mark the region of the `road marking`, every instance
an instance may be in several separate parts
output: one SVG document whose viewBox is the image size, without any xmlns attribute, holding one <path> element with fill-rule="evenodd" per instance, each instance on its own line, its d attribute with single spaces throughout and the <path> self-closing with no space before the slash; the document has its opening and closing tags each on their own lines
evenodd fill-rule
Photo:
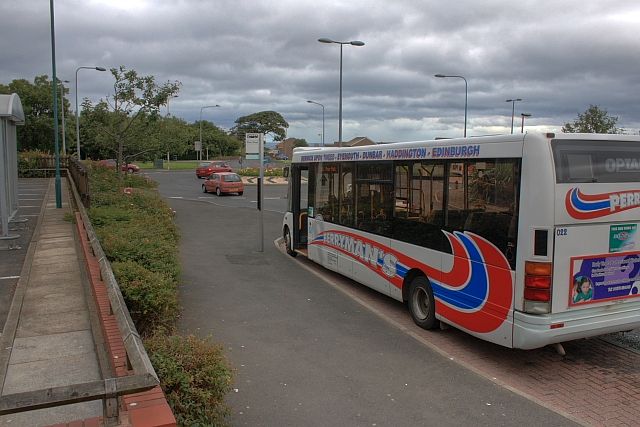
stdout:
<svg viewBox="0 0 640 427">
<path fill-rule="evenodd" d="M 4 277 L 0 277 L 0 280 L 17 279 L 21 278 L 19 277 L 21 276 L 6 276 Z"/>
<path fill-rule="evenodd" d="M 183 199 L 183 196 L 170 196 L 167 198 L 172 199 Z"/>
</svg>

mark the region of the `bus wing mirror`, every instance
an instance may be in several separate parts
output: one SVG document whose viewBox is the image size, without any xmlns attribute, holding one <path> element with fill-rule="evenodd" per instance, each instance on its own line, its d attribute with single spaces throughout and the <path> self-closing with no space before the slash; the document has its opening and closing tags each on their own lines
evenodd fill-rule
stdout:
<svg viewBox="0 0 640 427">
<path fill-rule="evenodd" d="M 288 178 L 289 176 L 290 169 L 289 166 L 285 166 L 283 169 L 283 177 Z"/>
</svg>

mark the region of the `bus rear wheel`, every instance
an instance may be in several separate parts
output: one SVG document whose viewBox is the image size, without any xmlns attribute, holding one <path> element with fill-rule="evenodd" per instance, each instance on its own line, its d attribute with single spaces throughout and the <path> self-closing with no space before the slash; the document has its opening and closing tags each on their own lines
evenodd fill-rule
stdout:
<svg viewBox="0 0 640 427">
<path fill-rule="evenodd" d="M 414 322 L 423 329 L 433 329 L 439 325 L 435 315 L 435 302 L 432 289 L 428 279 L 423 276 L 418 276 L 411 281 L 409 296 L 408 305 L 411 316 Z"/>
<path fill-rule="evenodd" d="M 292 243 L 291 234 L 288 228 L 285 228 L 284 233 L 284 240 L 287 254 L 288 254 L 293 257 L 297 255 L 296 251 L 292 249 Z"/>
</svg>

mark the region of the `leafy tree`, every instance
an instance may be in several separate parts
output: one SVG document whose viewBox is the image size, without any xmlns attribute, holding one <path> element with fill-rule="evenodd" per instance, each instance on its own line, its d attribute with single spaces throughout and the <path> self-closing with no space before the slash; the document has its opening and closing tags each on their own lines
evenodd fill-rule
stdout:
<svg viewBox="0 0 640 427">
<path fill-rule="evenodd" d="M 246 133 L 257 133 L 272 134 L 275 141 L 282 141 L 286 136 L 286 129 L 290 126 L 280 113 L 273 111 L 263 111 L 240 117 L 235 121 L 236 125 L 230 130 L 240 141 L 244 140 Z"/>
<path fill-rule="evenodd" d="M 578 118 L 572 123 L 566 123 L 561 130 L 566 133 L 591 133 L 614 134 L 618 134 L 623 133 L 623 129 L 617 128 L 618 117 L 609 116 L 607 111 L 595 105 L 591 105 L 584 113 L 578 114 Z"/>
<path fill-rule="evenodd" d="M 294 148 L 299 147 L 308 147 L 308 144 L 306 140 L 307 139 L 293 138 L 294 141 L 293 146 Z"/>
<path fill-rule="evenodd" d="M 203 120 L 202 123 L 202 128 L 203 150 L 209 149 L 209 155 L 218 156 L 228 156 L 238 154 L 242 144 L 234 135 L 230 135 L 210 122 Z M 196 120 L 194 125 L 199 131 L 200 122 Z"/>
<path fill-rule="evenodd" d="M 54 137 L 52 81 L 45 75 L 35 77 L 33 84 L 25 79 L 15 79 L 7 85 L 0 84 L 0 94 L 8 94 L 17 93 L 20 98 L 25 116 L 25 125 L 17 127 L 18 149 L 23 150 L 30 150 L 53 151 L 54 145 L 53 141 Z M 65 134 L 68 141 L 73 139 L 75 132 L 72 123 L 74 115 L 69 113 L 69 103 L 65 97 L 63 101 L 65 116 Z M 60 92 L 58 92 L 58 101 L 60 106 Z M 68 92 L 68 88 L 64 88 L 64 94 Z M 62 113 L 59 109 L 59 118 Z M 60 134 L 63 128 L 59 128 Z"/>
<path fill-rule="evenodd" d="M 159 108 L 167 103 L 168 99 L 179 91 L 180 82 L 167 82 L 160 86 L 155 81 L 154 76 L 139 76 L 135 70 L 128 70 L 123 66 L 110 70 L 115 80 L 113 97 L 101 100 L 94 106 L 86 99 L 83 103 L 84 108 L 83 115 L 89 132 L 93 133 L 94 149 L 101 153 L 109 152 L 114 154 L 118 165 L 122 163 L 125 156 L 154 151 L 158 151 L 162 148 L 155 144 L 159 141 L 149 136 L 159 120 Z"/>
</svg>

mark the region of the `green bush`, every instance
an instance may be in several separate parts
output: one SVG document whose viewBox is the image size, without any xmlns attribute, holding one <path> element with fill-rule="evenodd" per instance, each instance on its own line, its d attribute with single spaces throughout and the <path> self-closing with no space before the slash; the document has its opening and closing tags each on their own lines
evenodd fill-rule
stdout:
<svg viewBox="0 0 640 427">
<path fill-rule="evenodd" d="M 191 335 L 185 337 L 177 336 L 156 335 L 145 341 L 145 347 L 148 352 L 152 363 L 162 381 L 162 388 L 173 411 L 179 425 L 190 426 L 222 426 L 227 425 L 225 417 L 230 413 L 224 402 L 225 395 L 230 391 L 232 380 L 232 371 L 223 355 L 221 347 L 212 343 L 210 339 L 203 340 Z"/>
<path fill-rule="evenodd" d="M 224 425 L 228 410 L 224 403 L 224 397 L 230 388 L 232 374 L 219 346 L 192 336 L 168 336 L 166 331 L 173 331 L 179 314 L 178 294 L 177 290 L 180 271 L 178 252 L 179 233 L 173 221 L 173 212 L 154 190 L 157 184 L 145 178 L 134 174 L 118 174 L 113 170 L 89 163 L 91 198 L 92 204 L 89 215 L 105 253 L 111 264 L 126 304 L 139 333 L 146 338 L 145 345 L 179 425 Z"/>
<path fill-rule="evenodd" d="M 146 336 L 158 328 L 172 329 L 177 319 L 179 311 L 174 280 L 160 273 L 154 272 L 133 261 L 126 261 L 122 262 L 113 262 L 111 265 L 126 303 L 129 311 L 138 331 L 141 335 Z"/>
</svg>

